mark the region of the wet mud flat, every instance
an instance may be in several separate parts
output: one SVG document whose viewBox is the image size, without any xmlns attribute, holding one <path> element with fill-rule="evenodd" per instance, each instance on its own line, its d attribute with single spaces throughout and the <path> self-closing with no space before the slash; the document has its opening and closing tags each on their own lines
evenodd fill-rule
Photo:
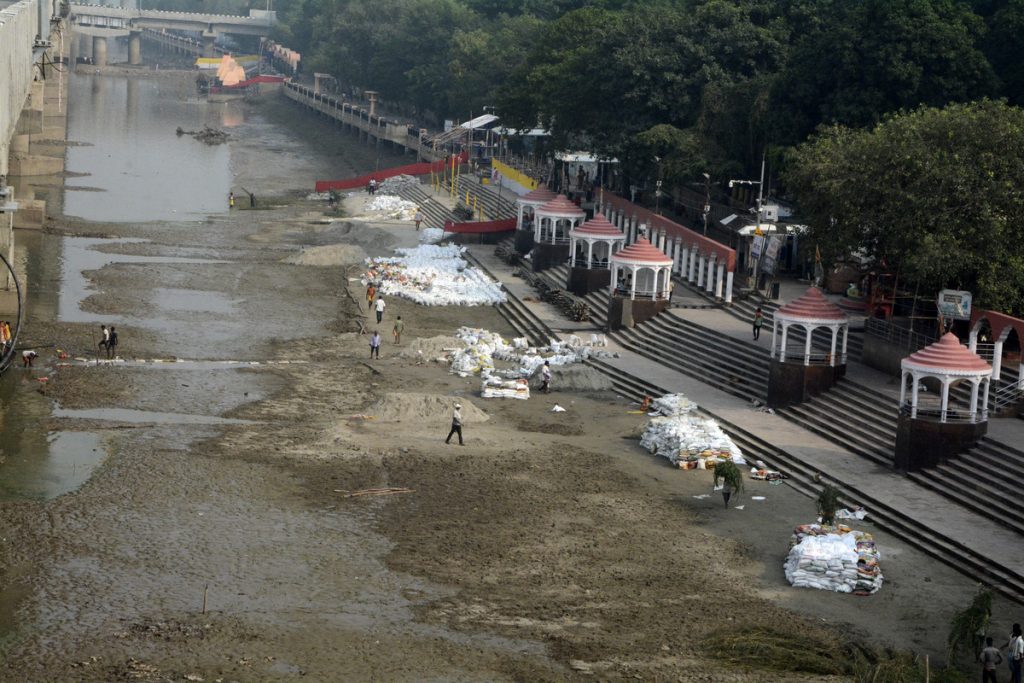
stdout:
<svg viewBox="0 0 1024 683">
<path fill-rule="evenodd" d="M 373 255 L 415 240 L 412 225 L 327 224 L 313 220 L 325 207 L 298 198 L 305 182 L 337 174 L 332 159 L 276 126 L 270 113 L 256 110 L 250 134 L 231 138 L 236 182 L 260 187 L 269 209 L 216 214 L 198 221 L 122 223 L 58 220 L 42 238 L 45 262 L 38 291 L 55 293 L 32 310 L 27 338 L 71 353 L 65 366 L 49 351 L 38 367 L 15 376 L 9 397 L 22 412 L 5 412 L 5 429 L 26 435 L 13 446 L 30 453 L 48 439 L 65 439 L 100 455 L 88 477 L 64 492 L 0 499 L 1 681 L 224 680 L 541 681 L 622 679 L 744 681 L 841 680 L 827 675 L 781 673 L 715 659 L 703 643 L 710 635 L 773 628 L 814 643 L 838 643 L 851 637 L 939 652 L 944 634 L 935 627 L 970 599 L 971 583 L 880 533 L 886 583 L 881 595 L 864 599 L 789 589 L 780 572 L 792 524 L 812 519 L 813 503 L 785 487 L 764 488 L 765 501 L 726 511 L 712 498 L 708 474 L 673 470 L 639 450 L 632 406 L 616 395 L 558 392 L 524 402 L 479 400 L 479 379 L 451 376 L 442 365 L 405 352 L 414 339 L 450 334 L 462 324 L 513 334 L 492 308 L 425 308 L 395 299 L 388 304 L 381 361 L 368 362 L 368 339 L 355 331 L 367 315 L 352 264 L 295 265 L 287 260 L 316 245 L 352 244 Z M 466 425 L 467 446 L 446 445 L 447 416 L 406 398 L 412 393 L 471 403 L 490 419 Z M 117 324 L 125 358 L 188 362 L 104 364 L 95 351 L 99 323 Z M 389 343 L 395 314 L 406 322 L 403 348 Z M 404 490 L 393 495 L 351 495 L 388 486 Z M 353 159 L 369 151 L 353 140 Z M 267 150 L 288 145 L 289 158 Z M 549 412 L 556 400 L 567 413 Z"/>
</svg>

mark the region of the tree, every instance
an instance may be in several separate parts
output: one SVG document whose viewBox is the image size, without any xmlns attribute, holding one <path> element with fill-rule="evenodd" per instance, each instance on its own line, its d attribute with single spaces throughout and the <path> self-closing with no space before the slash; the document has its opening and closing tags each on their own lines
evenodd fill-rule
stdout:
<svg viewBox="0 0 1024 683">
<path fill-rule="evenodd" d="M 1024 308 L 1024 244 L 1019 235 L 1019 217 L 1024 214 L 1024 111 L 1003 102 L 986 100 L 975 103 L 950 105 L 943 109 L 924 107 L 889 117 L 871 130 L 856 130 L 841 126 L 826 127 L 791 154 L 785 179 L 810 227 L 810 238 L 828 261 L 859 251 L 898 270 L 902 281 L 916 283 L 927 293 L 948 287 L 973 291 L 978 306 L 1019 314 Z"/>
<path fill-rule="evenodd" d="M 940 106 L 996 94 L 998 81 L 980 48 L 985 32 L 984 21 L 959 0 L 866 0 L 857 3 L 844 0 L 806 0 L 794 3 L 785 16 L 794 39 L 786 70 L 781 74 L 776 91 L 780 131 L 791 143 L 801 139 L 820 122 L 858 126 L 873 125 L 889 112 L 926 105 Z"/>
</svg>

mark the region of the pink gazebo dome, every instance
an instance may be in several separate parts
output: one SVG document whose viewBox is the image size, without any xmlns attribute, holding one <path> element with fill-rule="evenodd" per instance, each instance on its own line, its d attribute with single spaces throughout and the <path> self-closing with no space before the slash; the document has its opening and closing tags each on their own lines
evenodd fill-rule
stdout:
<svg viewBox="0 0 1024 683">
<path fill-rule="evenodd" d="M 552 191 L 544 187 L 539 187 L 518 198 L 519 203 L 535 205 L 542 205 L 554 199 L 557 195 Z"/>
<path fill-rule="evenodd" d="M 625 235 L 602 215 L 598 215 L 579 226 L 571 231 L 572 235 L 576 236 L 609 239 L 625 239 Z"/>
<path fill-rule="evenodd" d="M 780 307 L 775 313 L 775 317 L 801 321 L 806 320 L 844 322 L 848 319 L 846 314 L 836 305 L 827 299 L 819 288 L 810 286 L 805 293 L 796 299 Z"/>
<path fill-rule="evenodd" d="M 535 214 L 542 214 L 555 217 L 573 217 L 571 218 L 584 217 L 586 214 L 582 209 L 563 195 L 558 195 L 554 198 L 535 210 Z"/>
<path fill-rule="evenodd" d="M 948 331 L 936 342 L 914 353 L 902 361 L 901 365 L 908 369 L 922 370 L 942 374 L 965 374 L 976 375 L 991 374 L 992 368 L 988 363 L 961 343 L 957 336 Z"/>
<path fill-rule="evenodd" d="M 657 266 L 671 265 L 673 260 L 655 247 L 644 237 L 640 237 L 632 244 L 612 255 L 611 260 L 617 262 L 622 262 L 634 265 Z"/>
</svg>

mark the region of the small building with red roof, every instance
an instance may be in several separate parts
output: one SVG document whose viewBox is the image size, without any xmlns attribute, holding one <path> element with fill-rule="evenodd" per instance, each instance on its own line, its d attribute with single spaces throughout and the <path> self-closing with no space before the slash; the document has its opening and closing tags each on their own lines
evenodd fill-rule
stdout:
<svg viewBox="0 0 1024 683">
<path fill-rule="evenodd" d="M 537 272 L 567 262 L 569 257 L 570 241 L 569 233 L 584 221 L 586 214 L 582 209 L 563 195 L 558 195 L 534 210 L 534 244 L 531 257 L 534 271 Z"/>
<path fill-rule="evenodd" d="M 609 306 L 608 325 L 610 330 L 634 326 L 652 318 L 668 307 L 671 288 L 671 271 L 674 260 L 655 247 L 644 237 L 639 237 L 634 243 L 610 255 L 611 294 Z"/>
<path fill-rule="evenodd" d="M 517 197 L 516 201 L 517 207 L 517 219 L 514 248 L 519 253 L 524 255 L 530 252 L 534 243 L 534 223 L 536 210 L 556 197 L 556 193 L 544 187 L 539 187 L 524 195 Z"/>
<path fill-rule="evenodd" d="M 773 316 L 770 355 L 768 404 L 772 409 L 801 403 L 829 389 L 844 375 L 846 370 L 849 323 L 847 316 L 838 306 L 827 299 L 818 287 L 810 287 L 804 294 L 776 310 Z"/>
<path fill-rule="evenodd" d="M 896 450 L 896 467 L 902 470 L 912 471 L 941 464 L 977 442 L 987 431 L 989 393 L 993 370 L 987 362 L 959 341 L 955 334 L 947 332 L 936 342 L 904 358 L 901 363 L 901 380 Z M 964 381 L 970 385 L 970 398 L 965 402 L 951 397 L 951 389 Z"/>
<path fill-rule="evenodd" d="M 583 296 L 607 286 L 609 281 L 610 257 L 622 248 L 625 242 L 625 234 L 608 221 L 602 214 L 598 213 L 595 217 L 570 231 L 570 268 L 567 285 L 567 289 L 577 295 Z"/>
</svg>

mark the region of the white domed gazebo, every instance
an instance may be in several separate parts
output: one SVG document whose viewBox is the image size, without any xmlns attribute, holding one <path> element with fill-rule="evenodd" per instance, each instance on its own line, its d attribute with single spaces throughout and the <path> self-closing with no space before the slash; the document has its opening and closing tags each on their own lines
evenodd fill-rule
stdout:
<svg viewBox="0 0 1024 683">
<path fill-rule="evenodd" d="M 612 254 L 609 259 L 611 271 L 611 299 L 608 319 L 610 329 L 632 326 L 652 318 L 668 306 L 670 294 L 672 259 L 652 245 L 644 236 L 632 244 Z"/>
<path fill-rule="evenodd" d="M 567 288 L 577 295 L 584 296 L 605 286 L 608 281 L 608 272 L 610 265 L 610 257 L 624 245 L 625 235 L 602 215 L 598 214 L 570 232 L 570 269 Z"/>
<path fill-rule="evenodd" d="M 832 366 L 845 365 L 846 361 L 849 325 L 848 317 L 839 307 L 828 300 L 818 288 L 812 286 L 800 297 L 782 306 L 774 313 L 770 357 L 784 363 L 797 361 L 805 365 L 816 363 Z M 830 332 L 831 340 L 830 351 L 826 354 L 812 352 L 812 338 L 815 330 L 826 327 Z M 792 354 L 788 352 L 790 337 L 790 330 L 794 327 L 801 328 L 805 334 L 802 353 Z M 842 331 L 842 350 L 837 355 L 838 337 Z"/>
<path fill-rule="evenodd" d="M 529 253 L 533 246 L 535 211 L 542 206 L 556 197 L 555 193 L 545 187 L 539 187 L 516 199 L 517 209 L 517 220 L 515 238 L 515 250 L 522 254 Z"/>
<path fill-rule="evenodd" d="M 897 438 L 895 446 L 895 465 L 899 470 L 914 471 L 942 464 L 973 445 L 986 433 L 988 416 L 987 405 L 993 368 L 980 357 L 963 345 L 954 333 L 946 333 L 936 342 L 901 360 L 901 380 Z M 950 405 L 950 389 L 960 382 L 969 382 L 971 387 L 969 403 L 964 407 Z M 921 397 L 922 386 L 927 383 L 939 385 L 939 398 Z M 910 396 L 907 401 L 908 379 Z"/>
<path fill-rule="evenodd" d="M 974 423 L 987 420 L 987 407 L 992 371 L 992 367 L 980 357 L 971 351 L 952 333 L 946 333 L 939 341 L 901 360 L 902 378 L 900 392 L 901 411 L 909 412 L 910 417 L 914 419 L 927 416 L 942 422 L 954 420 Z M 971 386 L 970 402 L 967 410 L 949 410 L 949 392 L 952 385 L 961 381 L 969 382 Z M 935 379 L 940 385 L 939 406 L 930 406 L 922 412 L 920 408 L 920 389 L 922 381 L 928 378 Z M 906 402 L 908 377 L 910 381 L 910 403 Z M 981 400 L 979 408 L 979 393 Z"/>
<path fill-rule="evenodd" d="M 534 227 L 533 270 L 538 271 L 565 263 L 569 256 L 569 232 L 582 223 L 586 216 L 582 209 L 561 194 L 534 210 Z"/>
<path fill-rule="evenodd" d="M 820 289 L 812 287 L 798 298 L 780 307 L 773 314 L 767 403 L 771 408 L 779 408 L 801 403 L 829 389 L 845 374 L 849 323 L 846 314 L 824 296 Z M 814 332 L 822 328 L 830 330 L 830 344 L 828 352 L 814 351 L 813 346 Z M 791 350 L 790 345 L 797 331 L 804 335 L 798 346 Z M 841 350 L 837 351 L 840 333 L 842 337 Z"/>
</svg>

